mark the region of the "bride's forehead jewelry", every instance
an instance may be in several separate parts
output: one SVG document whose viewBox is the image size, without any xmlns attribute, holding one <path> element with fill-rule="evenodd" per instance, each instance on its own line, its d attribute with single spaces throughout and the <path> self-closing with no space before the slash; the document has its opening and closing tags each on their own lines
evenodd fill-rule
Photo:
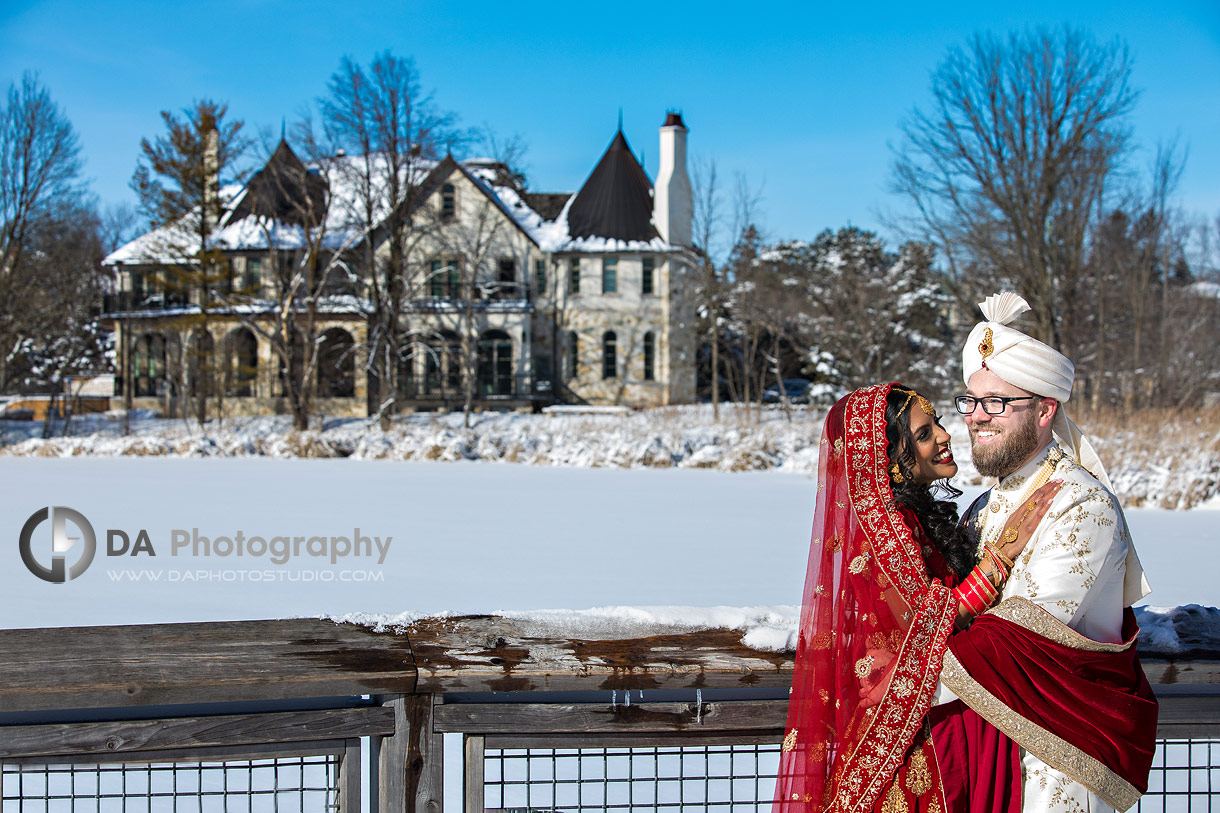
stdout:
<svg viewBox="0 0 1220 813">
<path fill-rule="evenodd" d="M 900 416 L 905 410 L 910 403 L 912 399 L 917 399 L 920 409 L 926 414 L 933 417 L 936 415 L 935 409 L 929 400 L 915 391 L 895 387 L 894 390 L 898 392 L 904 393 L 908 396 L 899 410 L 896 417 Z"/>
</svg>

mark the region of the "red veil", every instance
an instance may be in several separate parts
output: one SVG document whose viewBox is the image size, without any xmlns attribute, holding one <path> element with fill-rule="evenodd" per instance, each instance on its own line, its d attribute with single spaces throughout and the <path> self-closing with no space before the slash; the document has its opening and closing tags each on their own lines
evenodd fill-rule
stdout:
<svg viewBox="0 0 1220 813">
<path fill-rule="evenodd" d="M 785 739 L 779 768 L 774 813 L 802 810 L 869 811 L 891 781 L 922 726 L 937 685 L 942 660 L 957 613 L 957 601 L 943 581 L 929 578 L 921 547 L 894 502 L 889 482 L 885 430 L 887 384 L 857 390 L 835 404 L 827 416 L 821 442 L 818 491 Z"/>
</svg>

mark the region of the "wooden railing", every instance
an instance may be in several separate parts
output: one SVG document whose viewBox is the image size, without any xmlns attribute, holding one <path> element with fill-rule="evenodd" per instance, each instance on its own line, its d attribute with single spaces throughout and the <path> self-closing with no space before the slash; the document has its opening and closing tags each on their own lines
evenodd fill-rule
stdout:
<svg viewBox="0 0 1220 813">
<path fill-rule="evenodd" d="M 483 810 L 482 757 L 485 748 L 662 746 L 774 743 L 782 736 L 792 655 L 755 651 L 742 644 L 740 632 L 721 629 L 630 638 L 596 640 L 537 636 L 509 619 L 481 616 L 422 620 L 406 629 L 377 632 L 364 627 L 312 619 L 0 631 L 0 763 L 126 763 L 268 759 L 287 754 L 334 754 L 340 762 L 333 792 L 339 811 L 357 812 L 364 782 L 378 811 L 439 811 L 443 804 L 443 736 L 451 732 L 466 736 L 467 810 Z M 1211 660 L 1147 661 L 1145 667 L 1161 698 L 1161 737 L 1220 737 L 1220 663 Z M 369 747 L 371 771 L 362 777 L 359 767 L 362 740 Z M 0 794 L 12 791 L 0 775 Z"/>
</svg>

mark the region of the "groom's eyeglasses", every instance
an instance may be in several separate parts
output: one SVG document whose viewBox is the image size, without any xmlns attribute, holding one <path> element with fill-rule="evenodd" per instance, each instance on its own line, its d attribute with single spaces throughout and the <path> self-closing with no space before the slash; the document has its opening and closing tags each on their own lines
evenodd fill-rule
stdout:
<svg viewBox="0 0 1220 813">
<path fill-rule="evenodd" d="M 989 415 L 1000 415 L 1004 413 L 1009 403 L 1019 401 L 1035 399 L 1039 396 L 1006 397 L 992 396 L 977 398 L 970 396 L 957 396 L 954 400 L 957 411 L 965 416 L 974 412 L 976 405 L 982 405 L 983 411 Z"/>
</svg>

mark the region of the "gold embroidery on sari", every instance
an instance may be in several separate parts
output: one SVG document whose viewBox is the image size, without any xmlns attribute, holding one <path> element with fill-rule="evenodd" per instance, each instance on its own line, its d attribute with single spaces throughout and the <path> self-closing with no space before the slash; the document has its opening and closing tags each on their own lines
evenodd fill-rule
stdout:
<svg viewBox="0 0 1220 813">
<path fill-rule="evenodd" d="M 909 808 L 904 795 L 896 780 L 890 787 L 887 792 L 881 808 L 881 813 L 909 813 Z"/>
<path fill-rule="evenodd" d="M 787 752 L 792 751 L 796 744 L 798 730 L 794 727 L 785 735 L 782 746 L 782 751 Z"/>
<path fill-rule="evenodd" d="M 918 797 L 922 796 L 932 789 L 932 777 L 922 745 L 914 750 L 907 768 L 906 779 L 906 787 L 914 795 Z"/>
</svg>

